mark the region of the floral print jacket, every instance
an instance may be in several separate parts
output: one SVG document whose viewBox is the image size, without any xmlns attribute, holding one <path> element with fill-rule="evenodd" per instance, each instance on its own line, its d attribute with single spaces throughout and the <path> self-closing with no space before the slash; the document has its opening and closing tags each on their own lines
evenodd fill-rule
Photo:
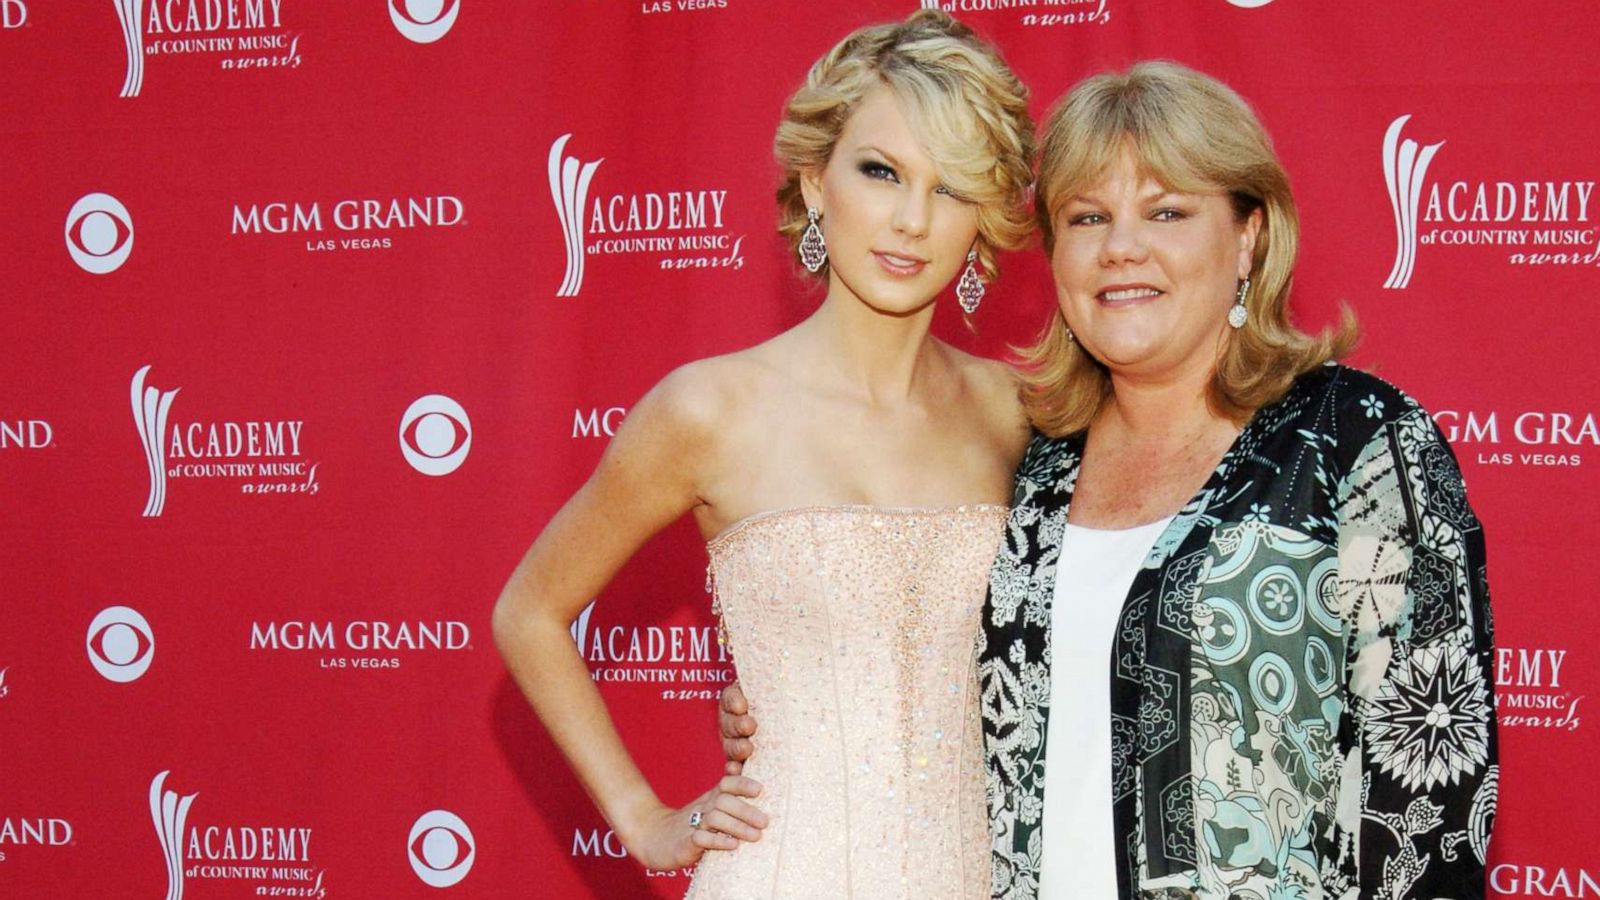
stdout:
<svg viewBox="0 0 1600 900">
<path fill-rule="evenodd" d="M 1370 375 L 1330 363 L 1299 378 L 1284 398 L 1256 412 L 1205 485 L 1158 539 L 1125 600 L 1111 654 L 1113 805 L 1121 898 L 1476 898 L 1484 896 L 1484 862 L 1496 801 L 1497 757 L 1492 678 L 1492 632 L 1482 530 L 1468 503 L 1455 459 L 1430 417 L 1407 396 Z M 1050 625 L 1057 558 L 1082 454 L 1082 437 L 1035 437 L 1019 470 L 1005 541 L 994 566 L 979 651 L 996 899 L 1033 900 L 1049 838 L 1041 829 L 1049 703 Z"/>
</svg>

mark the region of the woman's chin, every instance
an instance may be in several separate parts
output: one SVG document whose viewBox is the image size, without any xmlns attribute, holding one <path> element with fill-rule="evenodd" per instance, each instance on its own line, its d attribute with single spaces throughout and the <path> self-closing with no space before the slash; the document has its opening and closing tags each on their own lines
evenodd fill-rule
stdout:
<svg viewBox="0 0 1600 900">
<path fill-rule="evenodd" d="M 878 314 L 894 317 L 909 317 L 923 311 L 935 302 L 936 296 L 909 295 L 904 296 L 886 292 L 881 294 L 870 294 L 860 298 L 863 304 Z"/>
<path fill-rule="evenodd" d="M 1151 367 L 1159 361 L 1161 346 L 1158 342 L 1139 340 L 1113 340 L 1105 342 L 1096 342 L 1091 353 L 1095 358 L 1114 373 L 1135 372 Z"/>
</svg>

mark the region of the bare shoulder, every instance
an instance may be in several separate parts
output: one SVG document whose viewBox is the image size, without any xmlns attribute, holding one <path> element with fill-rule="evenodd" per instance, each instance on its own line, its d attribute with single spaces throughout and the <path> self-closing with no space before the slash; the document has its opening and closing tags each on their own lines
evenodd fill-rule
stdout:
<svg viewBox="0 0 1600 900">
<path fill-rule="evenodd" d="M 1020 380 L 1018 374 L 1014 368 L 1003 362 L 954 350 L 970 378 L 977 388 L 999 396 L 1020 411 L 1020 402 L 1017 397 Z"/>
<path fill-rule="evenodd" d="M 739 414 L 741 389 L 737 370 L 720 357 L 693 361 L 671 371 L 634 403 L 605 449 L 588 489 L 611 502 L 639 504 L 661 500 L 664 515 L 674 517 L 697 504 L 717 468 L 727 423 Z"/>
<path fill-rule="evenodd" d="M 1025 441 L 1028 433 L 1027 419 L 1019 397 L 1021 383 L 1017 370 L 1003 362 L 966 353 L 951 347 L 948 351 L 962 377 L 965 388 L 978 399 L 984 414 L 997 430 L 1009 436 L 1021 435 L 1020 440 Z"/>
<path fill-rule="evenodd" d="M 728 366 L 726 357 L 714 357 L 689 362 L 669 372 L 638 401 L 628 415 L 630 421 L 645 421 L 653 427 L 665 427 L 681 435 L 713 434 L 738 404 L 739 395 L 737 366 Z"/>
<path fill-rule="evenodd" d="M 772 376 L 772 368 L 761 352 L 765 344 L 748 349 L 689 362 L 671 371 L 646 394 L 629 414 L 629 418 L 647 419 L 654 425 L 667 427 L 681 436 L 698 436 L 708 438 L 724 433 L 741 419 L 762 387 Z"/>
</svg>

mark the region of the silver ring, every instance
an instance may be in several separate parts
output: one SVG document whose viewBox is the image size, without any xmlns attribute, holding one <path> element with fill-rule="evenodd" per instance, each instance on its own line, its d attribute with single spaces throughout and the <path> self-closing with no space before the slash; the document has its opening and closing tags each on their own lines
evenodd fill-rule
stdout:
<svg viewBox="0 0 1600 900">
<path fill-rule="evenodd" d="M 697 810 L 690 813 L 688 820 L 688 823 L 691 828 L 699 828 L 703 819 L 703 814 Z"/>
</svg>

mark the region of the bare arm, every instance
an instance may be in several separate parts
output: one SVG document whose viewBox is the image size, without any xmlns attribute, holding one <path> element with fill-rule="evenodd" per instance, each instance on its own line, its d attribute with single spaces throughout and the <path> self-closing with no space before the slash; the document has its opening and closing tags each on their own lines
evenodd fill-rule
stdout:
<svg viewBox="0 0 1600 900">
<path fill-rule="evenodd" d="M 669 376 L 634 407 L 589 479 L 546 526 L 510 577 L 494 609 L 494 638 L 511 674 L 611 827 L 638 862 L 655 869 L 692 864 L 704 849 L 733 849 L 738 839 L 757 840 L 766 816 L 735 795 L 754 797 L 760 786 L 748 779 L 730 776 L 682 810 L 672 810 L 660 801 L 625 748 L 569 632 L 569 623 L 647 539 L 700 502 L 697 485 L 709 451 L 717 400 L 701 378 L 683 370 Z M 689 828 L 689 811 L 704 813 L 703 828 Z"/>
</svg>

